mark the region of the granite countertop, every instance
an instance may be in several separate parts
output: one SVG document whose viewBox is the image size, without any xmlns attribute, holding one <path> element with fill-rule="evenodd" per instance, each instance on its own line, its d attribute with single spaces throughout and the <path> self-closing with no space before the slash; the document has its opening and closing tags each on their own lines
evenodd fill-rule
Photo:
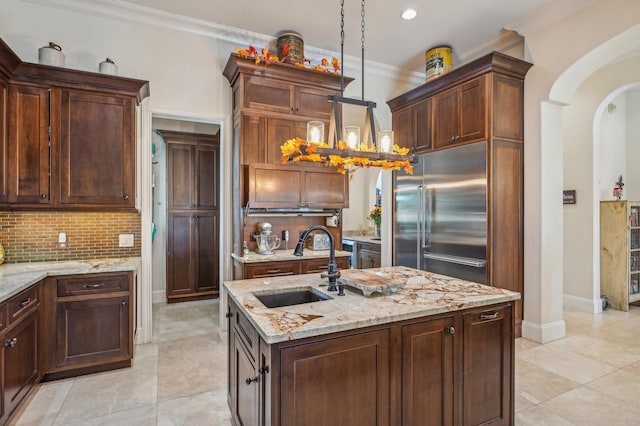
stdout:
<svg viewBox="0 0 640 426">
<path fill-rule="evenodd" d="M 393 322 L 519 299 L 519 293 L 405 267 L 388 267 L 365 270 L 373 274 L 384 274 L 395 279 L 406 279 L 406 285 L 387 295 L 375 293 L 369 297 L 364 297 L 361 292 L 345 287 L 346 296 L 339 296 L 319 286 L 327 282 L 314 274 L 230 281 L 224 283 L 225 290 L 240 307 L 265 341 L 269 344 Z M 252 293 L 270 293 L 310 287 L 315 291 L 331 296 L 331 300 L 267 309 Z"/>
<path fill-rule="evenodd" d="M 330 252 L 329 250 L 320 250 L 316 251 L 308 249 L 304 249 L 303 256 L 297 256 L 293 255 L 294 248 L 287 250 L 275 250 L 273 255 L 266 255 L 258 254 L 253 251 L 250 252 L 249 257 L 245 259 L 243 256 L 233 253 L 231 254 L 232 258 L 242 264 L 249 263 L 259 263 L 280 261 L 303 260 L 322 258 L 329 258 Z M 351 255 L 350 252 L 339 250 L 335 250 L 335 257 L 347 257 Z"/>
<path fill-rule="evenodd" d="M 350 240 L 354 241 L 372 243 L 377 244 L 381 244 L 381 239 L 378 237 L 376 237 L 368 235 L 343 235 L 342 240 Z"/>
<path fill-rule="evenodd" d="M 43 279 L 50 276 L 128 271 L 134 271 L 138 269 L 141 261 L 141 257 L 129 257 L 125 258 L 116 258 L 52 262 L 18 263 L 0 265 L 0 302 L 5 300 Z"/>
</svg>

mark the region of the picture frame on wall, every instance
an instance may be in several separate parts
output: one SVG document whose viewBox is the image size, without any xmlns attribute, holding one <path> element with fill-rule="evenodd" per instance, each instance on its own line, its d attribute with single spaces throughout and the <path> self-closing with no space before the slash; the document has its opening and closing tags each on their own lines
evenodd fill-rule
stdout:
<svg viewBox="0 0 640 426">
<path fill-rule="evenodd" d="M 564 190 L 563 193 L 563 204 L 576 204 L 576 190 Z"/>
</svg>

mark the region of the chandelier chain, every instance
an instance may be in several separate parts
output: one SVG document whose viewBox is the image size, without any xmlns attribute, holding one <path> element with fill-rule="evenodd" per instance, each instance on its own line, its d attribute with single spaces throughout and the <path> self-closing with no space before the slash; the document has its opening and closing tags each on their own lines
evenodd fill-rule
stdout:
<svg viewBox="0 0 640 426">
<path fill-rule="evenodd" d="M 365 0 L 361 0 L 361 73 L 362 79 L 361 83 L 362 91 L 362 100 L 364 101 L 365 97 L 364 96 L 365 91 L 364 84 L 364 63 L 365 41 Z"/>
<path fill-rule="evenodd" d="M 340 11 L 341 15 L 340 28 L 340 44 L 341 48 L 340 59 L 340 64 L 342 64 L 341 71 L 341 97 L 344 96 L 344 41 L 345 37 L 344 30 L 344 0 L 341 0 L 341 7 Z"/>
</svg>

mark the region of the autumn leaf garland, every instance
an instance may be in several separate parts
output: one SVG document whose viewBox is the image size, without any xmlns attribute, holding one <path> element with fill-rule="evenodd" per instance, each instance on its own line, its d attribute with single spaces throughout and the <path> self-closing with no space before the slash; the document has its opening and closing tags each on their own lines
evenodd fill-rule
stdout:
<svg viewBox="0 0 640 426">
<path fill-rule="evenodd" d="M 247 48 L 236 47 L 236 51 L 239 56 L 246 59 L 253 59 L 257 65 L 263 62 L 267 65 L 281 62 L 278 57 L 271 54 L 268 49 L 264 48 L 259 51 L 255 46 L 251 45 Z M 301 62 L 294 63 L 294 66 L 305 68 L 309 67 L 312 70 L 337 74 L 340 70 L 340 64 L 338 58 L 332 57 L 331 61 L 324 58 L 321 60 L 319 64 L 311 65 L 311 60 L 306 58 Z M 289 49 L 288 43 L 283 46 L 283 54 L 286 56 Z"/>
</svg>

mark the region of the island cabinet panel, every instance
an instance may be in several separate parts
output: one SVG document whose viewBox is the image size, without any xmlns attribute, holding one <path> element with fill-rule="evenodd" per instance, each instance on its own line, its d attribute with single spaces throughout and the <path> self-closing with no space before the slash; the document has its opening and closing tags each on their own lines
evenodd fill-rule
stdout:
<svg viewBox="0 0 640 426">
<path fill-rule="evenodd" d="M 388 425 L 390 420 L 389 393 L 390 372 L 389 367 L 389 329 L 367 332 L 280 349 L 280 365 L 281 379 L 280 402 L 281 406 L 279 424 L 283 426 L 290 425 L 312 425 L 335 424 L 338 418 L 338 424 Z"/>
<path fill-rule="evenodd" d="M 381 267 L 381 245 L 379 244 L 359 241 L 358 244 L 357 269 L 362 269 L 377 268 Z"/>
<path fill-rule="evenodd" d="M 453 345 L 453 335 L 449 332 L 454 326 L 454 320 L 452 316 L 446 318 L 436 319 L 402 326 L 402 387 L 401 391 L 402 411 L 402 425 L 408 426 L 435 425 L 453 425 L 454 412 L 453 399 L 454 378 Z"/>
<path fill-rule="evenodd" d="M 318 273 L 326 272 L 328 267 L 329 260 L 327 251 L 327 257 L 302 260 L 291 260 L 271 262 L 260 262 L 243 264 L 242 269 L 242 279 L 260 278 L 301 274 Z M 349 269 L 349 257 L 338 257 L 335 259 L 338 269 Z"/>
<path fill-rule="evenodd" d="M 474 310 L 463 314 L 463 353 L 462 400 L 463 407 L 461 424 L 466 425 L 492 424 L 501 425 L 509 425 L 513 423 L 513 414 L 514 410 L 513 391 L 514 357 L 513 353 L 512 306 L 508 305 Z"/>
</svg>

